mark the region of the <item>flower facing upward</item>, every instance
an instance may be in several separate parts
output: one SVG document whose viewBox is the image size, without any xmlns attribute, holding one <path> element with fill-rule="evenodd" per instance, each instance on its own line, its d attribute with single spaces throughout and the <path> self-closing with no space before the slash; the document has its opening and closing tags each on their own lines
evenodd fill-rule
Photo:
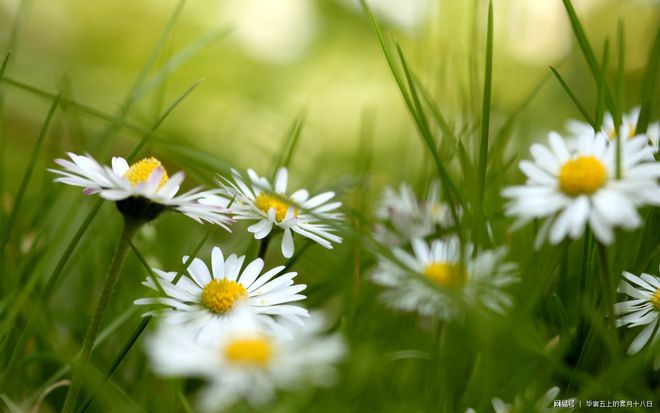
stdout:
<svg viewBox="0 0 660 413">
<path fill-rule="evenodd" d="M 501 314 L 512 305 L 510 296 L 502 289 L 517 281 L 515 264 L 502 262 L 507 250 L 503 249 L 485 251 L 471 259 L 472 247 L 467 247 L 463 255 L 464 261 L 461 265 L 461 254 L 459 241 L 455 236 L 445 240 L 433 240 L 430 245 L 418 238 L 412 240 L 414 256 L 400 248 L 394 249 L 394 260 L 381 256 L 377 267 L 372 274 L 372 281 L 387 288 L 382 298 L 395 308 L 410 311 L 416 311 L 425 316 L 436 315 L 444 319 L 453 319 L 457 314 L 458 308 L 462 305 L 479 305 Z"/>
<path fill-rule="evenodd" d="M 179 212 L 199 222 L 205 221 L 219 225 L 226 229 L 231 221 L 224 206 L 203 204 L 200 200 L 218 191 L 204 191 L 199 187 L 177 196 L 184 177 L 184 172 L 178 172 L 170 177 L 161 162 L 153 157 L 143 159 L 129 166 L 125 159 L 118 157 L 112 158 L 112 167 L 103 166 L 91 157 L 69 153 L 70 160 L 58 159 L 54 161 L 64 169 L 49 169 L 60 176 L 54 181 L 85 188 L 84 193 L 89 195 L 98 193 L 103 198 L 117 202 L 118 209 L 126 216 L 143 221 L 153 220 L 164 210 L 171 209 Z"/>
<path fill-rule="evenodd" d="M 650 340 L 653 346 L 657 345 L 660 340 L 660 332 L 656 331 L 660 326 L 660 278 L 644 273 L 639 277 L 627 272 L 622 272 L 625 279 L 621 281 L 617 291 L 631 297 L 631 300 L 619 302 L 615 306 L 615 311 L 618 316 L 617 327 L 625 326 L 631 328 L 645 326 L 631 343 L 628 349 L 628 354 L 638 353 Z M 660 353 L 655 358 L 655 369 L 660 369 Z"/>
<path fill-rule="evenodd" d="M 304 329 L 298 325 L 290 327 L 295 335 L 295 340 L 287 340 L 265 334 L 258 328 L 250 314 L 240 312 L 222 330 L 202 341 L 194 339 L 194 331 L 183 325 L 163 325 L 147 341 L 147 351 L 155 371 L 161 375 L 197 377 L 207 380 L 207 385 L 200 391 L 199 406 L 201 410 L 215 412 L 230 407 L 234 402 L 243 399 L 258 407 L 272 399 L 276 390 L 311 384 L 322 385 L 332 384 L 336 372 L 333 365 L 342 357 L 345 351 L 343 342 L 339 336 L 324 336 L 320 334 L 323 327 L 322 320 L 314 313 Z"/>
<path fill-rule="evenodd" d="M 613 227 L 632 229 L 641 225 L 641 219 L 636 209 L 645 205 L 660 205 L 660 186 L 657 181 L 660 176 L 660 163 L 652 161 L 651 149 L 645 142 L 645 138 L 639 137 L 622 141 L 621 152 L 620 177 L 617 177 L 616 145 L 608 145 L 607 140 L 603 134 L 585 134 L 580 136 L 574 148 L 570 148 L 559 134 L 549 133 L 549 147 L 534 143 L 530 150 L 535 161 L 521 161 L 520 168 L 527 177 L 526 185 L 504 188 L 502 195 L 511 200 L 507 205 L 507 215 L 517 217 L 518 221 L 514 226 L 519 227 L 534 219 L 547 218 L 537 235 L 536 246 L 540 247 L 547 237 L 554 245 L 568 236 L 574 239 L 579 239 L 588 223 L 599 242 L 610 244 L 614 238 Z"/>
<path fill-rule="evenodd" d="M 341 213 L 334 212 L 341 206 L 341 202 L 329 202 L 334 196 L 334 192 L 327 192 L 311 197 L 308 191 L 304 189 L 300 189 L 288 195 L 287 190 L 288 173 L 286 168 L 280 168 L 276 174 L 274 186 L 266 178 L 260 177 L 251 169 L 247 171 L 251 183 L 250 187 L 245 183 L 239 172 L 232 170 L 233 182 L 227 179 L 221 184 L 234 199 L 231 208 L 235 219 L 259 221 L 249 227 L 248 231 L 254 234 L 255 239 L 263 239 L 268 236 L 275 226 L 283 230 L 281 250 L 284 257 L 289 258 L 294 254 L 293 232 L 314 241 L 326 248 L 333 249 L 332 243 L 339 243 L 343 240 L 332 232 L 336 229 L 330 225 L 330 221 L 335 221 L 341 218 Z M 214 205 L 221 205 L 227 201 L 217 196 L 210 196 L 202 202 Z"/>
<path fill-rule="evenodd" d="M 639 137 L 644 137 L 647 143 L 652 147 L 654 152 L 658 152 L 658 147 L 660 140 L 660 122 L 653 122 L 649 124 L 645 133 L 640 135 L 637 131 L 637 125 L 639 120 L 640 110 L 640 106 L 632 108 L 630 112 L 623 114 L 621 128 L 618 135 L 616 129 L 612 115 L 608 111 L 604 116 L 601 131 L 610 141 L 614 139 L 618 136 L 622 136 L 630 138 Z M 588 123 L 575 120 L 569 120 L 566 125 L 567 130 L 573 135 L 578 136 L 585 134 L 592 134 L 594 131 L 593 127 Z"/>
<path fill-rule="evenodd" d="M 189 325 L 197 329 L 200 337 L 205 336 L 222 327 L 241 308 L 254 314 L 261 327 L 267 330 L 290 338 L 290 334 L 278 321 L 283 318 L 302 325 L 302 318 L 307 317 L 309 313 L 303 308 L 289 303 L 302 300 L 306 297 L 298 294 L 307 287 L 303 284 L 294 285 L 295 272 L 281 274 L 285 266 L 276 267 L 261 274 L 264 264 L 262 259 L 255 259 L 241 271 L 245 256 L 239 257 L 232 254 L 225 260 L 221 248 L 215 247 L 212 251 L 211 271 L 201 259 L 195 257 L 187 268 L 189 277 L 183 276 L 175 283 L 176 272 L 166 272 L 154 269 L 155 277 L 148 277 L 142 284 L 157 291 L 160 287 L 166 296 L 138 299 L 134 303 L 138 305 L 147 305 L 158 304 L 166 306 L 166 310 L 147 313 L 163 315 L 165 323 Z M 184 263 L 190 258 L 184 255 Z"/>
</svg>

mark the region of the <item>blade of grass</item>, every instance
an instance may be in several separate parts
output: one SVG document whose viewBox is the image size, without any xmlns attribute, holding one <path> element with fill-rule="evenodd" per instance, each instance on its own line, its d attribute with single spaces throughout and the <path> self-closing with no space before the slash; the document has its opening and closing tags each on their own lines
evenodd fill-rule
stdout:
<svg viewBox="0 0 660 413">
<path fill-rule="evenodd" d="M 0 198 L 4 193 L 4 161 L 5 143 L 4 120 L 3 111 L 4 113 L 4 95 L 0 92 Z M 10 49 L 3 59 L 2 64 L 0 67 L 0 83 L 3 79 L 12 53 Z M 4 208 L 0 205 L 0 228 L 4 228 L 4 220 L 5 216 L 4 212 Z"/>
<path fill-rule="evenodd" d="M 22 179 L 6 224 L 3 232 L 3 236 L 0 242 L 0 253 L 3 251 L 11 235 L 11 232 L 16 221 L 31 177 L 33 173 L 44 141 L 52 119 L 60 102 L 61 94 L 57 94 L 50 107 L 35 144 L 26 170 Z"/>
<path fill-rule="evenodd" d="M 270 177 L 274 180 L 276 174 L 280 167 L 289 167 L 293 154 L 298 144 L 302 129 L 306 119 L 307 110 L 303 110 L 294 120 L 289 129 L 285 137 L 285 139 L 278 155 L 274 161 L 271 168 Z"/>
<path fill-rule="evenodd" d="M 149 142 L 153 135 L 153 134 L 161 125 L 174 109 L 193 91 L 204 81 L 200 80 L 190 86 L 173 101 L 165 110 L 149 130 L 142 138 L 127 157 L 127 161 L 130 163 L 144 146 Z"/>
<path fill-rule="evenodd" d="M 453 199 L 462 205 L 463 203 L 460 193 L 451 179 L 441 160 L 436 147 L 435 141 L 430 131 L 430 128 L 414 84 L 412 72 L 410 71 L 400 46 L 397 43 L 396 47 L 403 71 L 406 78 L 412 99 L 411 113 L 416 114 L 415 118 L 417 121 L 418 129 L 423 140 L 432 156 L 445 193 L 448 198 L 448 203 L 454 222 L 459 222 L 459 217 Z"/>
<path fill-rule="evenodd" d="M 605 102 L 605 97 L 607 86 L 607 84 L 603 76 L 597 77 L 597 92 L 596 117 L 596 121 L 599 131 L 602 127 L 604 116 L 606 103 Z M 607 71 L 609 59 L 609 41 L 610 40 L 606 39 L 604 44 L 602 62 L 602 66 L 603 71 Z M 618 135 L 618 127 L 615 123 L 615 130 Z"/>
<path fill-rule="evenodd" d="M 588 112 L 568 85 L 559 73 L 554 67 L 550 66 L 549 68 L 553 73 L 568 96 L 579 111 L 583 117 L 595 130 L 599 129 L 597 124 L 595 120 L 590 116 Z"/>
<path fill-rule="evenodd" d="M 484 226 L 485 219 L 483 207 L 484 198 L 486 190 L 486 177 L 488 161 L 489 132 L 492 80 L 493 29 L 493 8 L 491 0 L 488 7 L 487 39 L 486 46 L 486 54 L 482 108 L 481 119 L 481 133 L 478 168 L 478 194 L 476 210 L 477 219 L 475 220 L 476 224 L 474 231 L 475 244 L 478 248 Z M 478 249 L 475 248 L 475 255 Z"/>
<path fill-rule="evenodd" d="M 621 123 L 621 115 L 613 98 L 612 93 L 605 79 L 606 70 L 599 67 L 596 57 L 585 33 L 584 29 L 570 0 L 562 0 L 568 15 L 570 22 L 573 31 L 579 46 L 593 76 L 597 83 L 604 85 L 603 94 L 603 99 L 612 114 L 617 130 Z"/>
<path fill-rule="evenodd" d="M 636 134 L 646 133 L 650 119 L 652 106 L 656 88 L 657 75 L 660 70 L 660 26 L 656 33 L 655 40 L 651 48 L 648 60 L 647 67 L 641 86 L 640 95 L 639 100 L 641 104 L 641 108 L 639 118 L 636 127 Z"/>
<path fill-rule="evenodd" d="M 616 101 L 617 107 L 622 108 L 624 107 L 623 101 L 624 97 L 624 86 L 625 58 L 625 36 L 623 20 L 619 19 L 617 30 L 618 40 L 617 38 L 618 48 L 617 77 L 616 78 Z M 625 137 L 619 137 L 620 133 L 618 129 L 616 132 L 617 136 L 616 141 L 616 178 L 621 179 L 621 147 L 622 143 L 621 141 Z"/>
<path fill-rule="evenodd" d="M 149 73 L 155 64 L 162 50 L 165 46 L 183 10 L 186 0 L 179 0 L 163 29 L 159 35 L 145 62 L 133 83 L 115 116 L 120 119 L 124 119 L 134 104 L 140 97 L 137 92 L 145 81 Z M 123 125 L 113 123 L 101 133 L 95 144 L 92 144 L 92 151 L 96 153 L 99 145 L 109 144 L 118 133 Z"/>
</svg>

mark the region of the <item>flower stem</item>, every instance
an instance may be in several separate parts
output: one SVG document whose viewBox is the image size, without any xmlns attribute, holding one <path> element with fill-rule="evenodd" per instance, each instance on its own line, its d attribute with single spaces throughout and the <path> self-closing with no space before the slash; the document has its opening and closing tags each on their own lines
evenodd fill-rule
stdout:
<svg viewBox="0 0 660 413">
<path fill-rule="evenodd" d="M 598 243 L 600 259 L 601 259 L 601 267 L 603 275 L 604 302 L 605 304 L 607 315 L 607 328 L 612 338 L 612 344 L 616 346 L 616 337 L 615 314 L 614 310 L 615 296 L 616 294 L 611 272 L 609 270 L 607 251 L 606 246 L 601 243 Z"/>
<path fill-rule="evenodd" d="M 259 258 L 264 259 L 265 256 L 268 249 L 268 245 L 269 245 L 271 239 L 271 235 L 270 234 L 261 240 L 259 248 L 258 257 Z"/>
<path fill-rule="evenodd" d="M 72 413 L 75 409 L 76 400 L 82 385 L 82 377 L 90 361 L 93 345 L 95 341 L 109 301 L 120 274 L 130 245 L 130 241 L 141 225 L 139 221 L 137 221 L 125 218 L 122 232 L 116 249 L 100 296 L 93 315 L 82 343 L 82 347 L 74 366 L 71 385 L 68 391 L 62 411 L 64 413 Z"/>
</svg>

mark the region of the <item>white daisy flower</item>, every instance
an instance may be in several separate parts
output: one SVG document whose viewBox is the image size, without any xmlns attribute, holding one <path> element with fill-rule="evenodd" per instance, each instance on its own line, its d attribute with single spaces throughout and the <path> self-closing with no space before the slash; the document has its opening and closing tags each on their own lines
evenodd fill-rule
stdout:
<svg viewBox="0 0 660 413">
<path fill-rule="evenodd" d="M 221 248 L 214 247 L 212 251 L 211 271 L 201 259 L 194 257 L 187 269 L 189 276 L 183 276 L 174 284 L 175 272 L 167 272 L 156 269 L 152 270 L 157 277 L 148 277 L 142 284 L 156 291 L 162 290 L 166 296 L 140 299 L 133 301 L 138 305 L 160 304 L 169 307 L 161 311 L 150 312 L 145 315 L 157 314 L 164 316 L 164 322 L 172 324 L 186 324 L 198 330 L 199 337 L 208 335 L 228 322 L 240 307 L 254 314 L 262 329 L 291 338 L 291 334 L 279 323 L 283 318 L 303 326 L 303 317 L 308 317 L 307 309 L 289 304 L 307 298 L 299 293 L 307 287 L 303 284 L 294 284 L 295 272 L 281 274 L 285 267 L 281 265 L 263 273 L 264 261 L 258 258 L 242 269 L 245 256 L 238 257 L 232 253 L 225 261 Z M 182 260 L 185 264 L 189 257 L 185 255 Z"/>
<path fill-rule="evenodd" d="M 631 297 L 631 300 L 619 302 L 615 306 L 615 312 L 619 317 L 616 322 L 618 327 L 625 326 L 629 328 L 645 326 L 628 347 L 628 354 L 634 354 L 638 352 L 650 341 L 654 347 L 660 340 L 660 334 L 657 330 L 660 326 L 660 278 L 644 273 L 640 277 L 624 271 L 623 275 L 626 280 L 622 280 L 617 291 Z M 655 358 L 654 369 L 660 369 L 660 353 Z"/>
<path fill-rule="evenodd" d="M 390 246 L 397 246 L 408 241 L 413 238 L 423 238 L 431 235 L 440 228 L 452 226 L 453 222 L 449 206 L 439 200 L 439 184 L 435 182 L 430 185 L 425 199 L 419 200 L 410 186 L 406 183 L 401 184 L 398 191 L 391 187 L 386 187 L 376 210 L 375 216 L 380 222 L 374 227 L 374 237 L 378 242 Z"/>
<path fill-rule="evenodd" d="M 89 195 L 98 193 L 102 197 L 111 201 L 117 201 L 117 207 L 123 215 L 143 221 L 149 221 L 156 218 L 163 211 L 169 209 L 175 210 L 201 223 L 205 221 L 219 225 L 228 230 L 227 224 L 232 221 L 225 206 L 200 203 L 200 199 L 212 195 L 218 191 L 204 191 L 199 187 L 177 196 L 180 186 L 185 176 L 183 172 L 178 172 L 170 178 L 161 162 L 153 157 L 143 159 L 129 166 L 126 160 L 120 157 L 113 157 L 111 167 L 101 165 L 90 156 L 79 155 L 68 153 L 71 160 L 59 159 L 54 161 L 65 170 L 50 169 L 48 170 L 61 176 L 54 181 L 85 188 L 84 193 Z"/>
<path fill-rule="evenodd" d="M 413 255 L 397 247 L 393 253 L 397 261 L 381 256 L 377 267 L 372 274 L 372 281 L 388 288 L 383 295 L 384 300 L 395 308 L 410 311 L 415 311 L 425 316 L 436 315 L 443 319 L 451 319 L 456 317 L 459 308 L 465 305 L 479 305 L 498 313 L 504 313 L 512 304 L 511 298 L 503 289 L 518 280 L 515 274 L 517 268 L 514 263 L 502 262 L 507 251 L 503 248 L 481 252 L 472 259 L 472 247 L 468 246 L 463 255 L 464 262 L 462 265 L 459 239 L 452 237 L 445 240 L 434 240 L 430 244 L 418 238 L 412 240 Z"/>
<path fill-rule="evenodd" d="M 626 136 L 630 138 L 641 136 L 646 137 L 648 143 L 654 148 L 654 152 L 657 152 L 660 140 L 660 122 L 649 123 L 647 130 L 643 135 L 636 132 L 640 111 L 640 107 L 636 106 L 629 112 L 622 115 L 622 123 L 620 132 L 620 136 Z M 569 120 L 566 124 L 566 128 L 572 135 L 579 136 L 585 134 L 592 134 L 594 131 L 593 127 L 588 123 L 576 120 Z M 617 137 L 616 129 L 612 115 L 608 111 L 604 116 L 601 131 L 610 141 Z"/>
<path fill-rule="evenodd" d="M 652 150 L 641 137 L 621 141 L 621 178 L 616 178 L 616 145 L 608 145 L 603 134 L 585 134 L 580 136 L 576 148 L 570 149 L 559 134 L 551 132 L 549 136 L 549 147 L 535 143 L 529 149 L 535 161 L 521 161 L 520 168 L 528 178 L 525 185 L 505 188 L 501 195 L 511 199 L 507 206 L 506 215 L 519 217 L 514 227 L 519 227 L 534 219 L 548 218 L 537 234 L 536 245 L 538 249 L 547 237 L 555 245 L 568 236 L 576 240 L 582 235 L 587 223 L 600 243 L 610 244 L 614 237 L 613 227 L 635 229 L 643 223 L 636 209 L 645 205 L 660 205 L 660 187 L 657 180 L 660 175 L 660 163 L 647 160 Z"/>
<path fill-rule="evenodd" d="M 199 407 L 204 411 L 216 412 L 229 407 L 235 402 L 242 399 L 258 407 L 273 399 L 276 390 L 288 390 L 303 385 L 330 385 L 334 381 L 336 372 L 333 365 L 340 360 L 345 352 L 343 340 L 337 335 L 326 336 L 320 334 L 323 325 L 318 315 L 313 315 L 305 327 L 294 330 L 295 340 L 287 340 L 262 334 L 250 317 L 240 314 L 212 339 L 203 341 L 195 340 L 194 335 L 183 326 L 164 325 L 145 343 L 154 369 L 160 375 L 198 377 L 209 381 L 199 396 Z"/>
<path fill-rule="evenodd" d="M 252 185 L 247 185 L 238 171 L 232 169 L 233 181 L 225 179 L 226 184 L 220 183 L 234 199 L 231 208 L 236 220 L 254 220 L 258 222 L 248 227 L 248 231 L 254 234 L 255 239 L 263 239 L 270 235 L 274 227 L 283 229 L 283 236 L 281 246 L 283 257 L 290 258 L 294 252 L 293 232 L 316 242 L 325 248 L 332 249 L 332 243 L 339 243 L 343 240 L 332 232 L 336 230 L 327 222 L 340 219 L 341 213 L 334 212 L 341 206 L 341 202 L 328 202 L 335 196 L 334 192 L 327 192 L 311 197 L 307 190 L 300 189 L 287 196 L 288 171 L 285 167 L 278 169 L 273 186 L 265 177 L 260 177 L 251 169 L 246 170 Z M 224 201 L 219 197 L 208 197 L 204 202 L 211 204 Z"/>
</svg>

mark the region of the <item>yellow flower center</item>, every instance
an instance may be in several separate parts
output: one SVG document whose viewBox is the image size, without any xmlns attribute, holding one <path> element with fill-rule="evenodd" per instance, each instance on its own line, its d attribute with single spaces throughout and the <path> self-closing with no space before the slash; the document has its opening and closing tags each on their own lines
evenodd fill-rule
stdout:
<svg viewBox="0 0 660 413">
<path fill-rule="evenodd" d="M 153 157 L 149 158 L 145 158 L 131 165 L 124 175 L 125 178 L 128 179 L 132 186 L 135 186 L 146 181 L 154 170 L 159 167 L 162 169 L 163 173 L 159 183 L 158 190 L 169 180 L 168 175 L 166 170 L 159 160 Z"/>
<path fill-rule="evenodd" d="M 250 338 L 234 339 L 226 346 L 224 350 L 226 358 L 233 363 L 250 366 L 263 367 L 269 363 L 273 355 L 273 350 L 271 342 L 265 337 L 261 336 Z"/>
<path fill-rule="evenodd" d="M 651 301 L 656 308 L 656 309 L 660 311 L 660 289 L 657 289 L 653 295 L 651 299 Z"/>
<path fill-rule="evenodd" d="M 201 304 L 210 311 L 217 314 L 224 314 L 230 311 L 234 306 L 237 301 L 248 297 L 246 289 L 239 282 L 223 279 L 214 279 L 203 288 L 201 299 Z"/>
<path fill-rule="evenodd" d="M 559 174 L 559 186 L 562 191 L 567 194 L 573 196 L 584 194 L 590 194 L 602 187 L 606 180 L 607 176 L 607 172 L 605 166 L 600 160 L 593 156 L 581 156 L 568 161 L 561 167 Z"/>
<path fill-rule="evenodd" d="M 285 219 L 289 204 L 280 198 L 262 193 L 258 195 L 254 202 L 255 206 L 262 211 L 267 214 L 270 209 L 273 208 L 275 209 L 275 218 L 279 223 Z M 298 217 L 298 209 L 294 209 L 294 216 Z"/>
<path fill-rule="evenodd" d="M 632 124 L 628 124 L 628 137 L 631 139 L 635 137 L 636 135 L 636 125 Z M 608 138 L 610 141 L 616 138 L 617 137 L 617 133 L 615 128 L 613 128 L 609 130 L 608 134 Z"/>
<path fill-rule="evenodd" d="M 423 269 L 423 274 L 432 281 L 443 287 L 454 287 L 462 285 L 465 281 L 467 277 L 467 273 L 459 264 L 448 262 L 432 262 Z"/>
</svg>

